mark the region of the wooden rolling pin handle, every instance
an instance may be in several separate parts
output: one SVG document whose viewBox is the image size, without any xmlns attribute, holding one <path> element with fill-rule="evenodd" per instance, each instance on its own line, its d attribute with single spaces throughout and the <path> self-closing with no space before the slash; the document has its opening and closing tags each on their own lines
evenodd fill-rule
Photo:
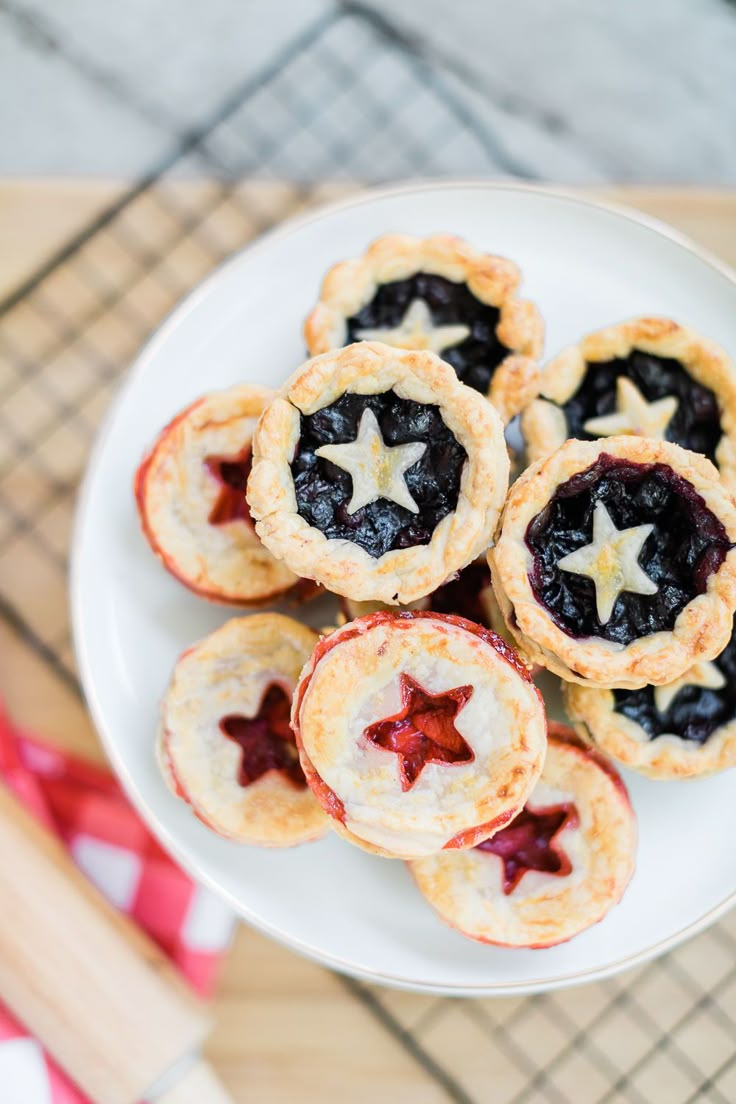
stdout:
<svg viewBox="0 0 736 1104">
<path fill-rule="evenodd" d="M 195 1057 L 210 1025 L 204 1006 L 196 1000 L 160 950 L 126 918 L 115 911 L 77 869 L 58 840 L 35 821 L 7 788 L 0 782 L 0 900 L 3 912 L 0 927 L 0 997 L 92 1099 L 100 1104 L 136 1104 L 157 1084 L 164 1104 L 225 1104 L 229 1099 L 206 1065 Z"/>
<path fill-rule="evenodd" d="M 151 1104 L 233 1104 L 231 1096 L 226 1092 L 208 1064 L 202 1060 L 197 1060 L 177 1082 L 151 1100 Z"/>
</svg>

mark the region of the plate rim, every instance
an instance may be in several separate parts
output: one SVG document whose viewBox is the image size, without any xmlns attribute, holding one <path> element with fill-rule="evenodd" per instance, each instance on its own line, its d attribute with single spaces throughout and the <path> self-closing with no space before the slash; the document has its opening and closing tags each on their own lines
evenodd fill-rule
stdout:
<svg viewBox="0 0 736 1104">
<path fill-rule="evenodd" d="M 69 595 L 73 645 L 83 696 L 106 757 L 126 795 L 149 829 L 183 869 L 229 905 L 236 917 L 312 961 L 358 979 L 397 989 L 447 996 L 470 997 L 528 995 L 601 980 L 653 959 L 706 929 L 736 905 L 736 886 L 726 897 L 694 921 L 668 936 L 634 953 L 597 967 L 513 983 L 506 980 L 497 984 L 459 985 L 424 982 L 411 977 L 362 967 L 280 930 L 246 907 L 207 870 L 207 864 L 189 855 L 140 792 L 136 782 L 118 753 L 96 691 L 83 625 L 80 553 L 98 459 L 105 446 L 122 401 L 174 330 L 216 287 L 243 258 L 269 248 L 272 243 L 333 214 L 380 200 L 420 192 L 471 189 L 531 193 L 563 200 L 577 206 L 601 210 L 639 225 L 681 247 L 727 278 L 736 287 L 736 269 L 685 234 L 660 219 L 616 201 L 593 198 L 559 186 L 507 180 L 490 181 L 471 177 L 412 181 L 362 189 L 355 194 L 323 204 L 287 218 L 226 258 L 177 302 L 149 336 L 126 371 L 115 396 L 98 429 L 79 486 L 70 544 Z"/>
</svg>

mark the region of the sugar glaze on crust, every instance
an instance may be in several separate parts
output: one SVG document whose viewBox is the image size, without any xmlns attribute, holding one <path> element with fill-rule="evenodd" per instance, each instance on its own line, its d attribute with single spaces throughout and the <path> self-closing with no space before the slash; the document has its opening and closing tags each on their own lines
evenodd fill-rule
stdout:
<svg viewBox="0 0 736 1104">
<path fill-rule="evenodd" d="M 333 592 L 358 601 L 378 601 L 393 605 L 410 603 L 427 595 L 485 550 L 490 541 L 507 491 L 509 462 L 504 443 L 502 424 L 494 409 L 478 393 L 460 384 L 451 367 L 429 352 L 407 352 L 372 342 L 362 342 L 316 357 L 298 369 L 264 411 L 253 438 L 253 466 L 246 493 L 258 535 L 273 555 L 283 560 L 294 573 L 319 581 Z M 351 541 L 329 539 L 299 515 L 290 465 L 299 442 L 301 414 L 310 415 L 334 402 L 347 391 L 371 396 L 391 390 L 405 399 L 438 406 L 443 420 L 467 453 L 457 505 L 435 528 L 429 544 L 391 550 L 376 558 Z"/>
<path fill-rule="evenodd" d="M 637 689 L 648 684 L 662 685 L 675 680 L 699 660 L 711 660 L 721 652 L 730 638 L 733 613 L 736 606 L 736 549 L 731 549 L 718 570 L 709 576 L 706 591 L 688 603 L 677 617 L 673 629 L 644 636 L 625 646 L 596 637 L 573 638 L 556 625 L 550 613 L 537 601 L 528 576 L 533 562 L 525 537 L 529 523 L 551 499 L 559 485 L 594 464 L 602 453 L 634 462 L 664 464 L 688 481 L 723 525 L 730 540 L 736 543 L 736 507 L 724 488 L 713 465 L 703 457 L 666 442 L 624 435 L 591 442 L 570 440 L 550 456 L 531 465 L 512 488 L 505 507 L 497 543 L 488 553 L 494 589 L 508 628 L 526 656 L 566 680 L 590 686 Z"/>
<path fill-rule="evenodd" d="M 673 780 L 708 776 L 736 766 L 736 718 L 716 728 L 703 744 L 694 743 L 673 733 L 660 735 L 654 738 L 637 722 L 615 709 L 614 691 L 566 684 L 564 690 L 566 710 L 580 738 L 627 767 L 653 779 Z"/>
<path fill-rule="evenodd" d="M 562 943 L 602 920 L 622 896 L 633 874 L 636 848 L 636 821 L 624 786 L 615 769 L 601 756 L 582 745 L 572 731 L 561 725 L 550 725 L 548 750 L 543 771 L 526 805 L 532 810 L 565 803 L 573 806 L 577 816 L 555 841 L 570 868 L 568 873 L 551 874 L 533 869 L 526 871 L 510 894 L 504 893 L 503 860 L 497 855 L 478 849 L 459 852 L 442 852 L 409 864 L 421 892 L 443 921 L 465 935 L 480 942 L 511 947 L 542 948 Z"/>
<path fill-rule="evenodd" d="M 436 234 L 423 238 L 402 234 L 387 234 L 375 240 L 362 256 L 339 263 L 329 270 L 323 281 L 319 301 L 305 321 L 304 334 L 310 355 L 317 355 L 342 346 L 348 341 L 346 322 L 372 300 L 380 285 L 408 278 L 420 272 L 440 276 L 455 283 L 465 284 L 476 299 L 499 310 L 498 338 L 510 351 L 493 372 L 488 397 L 506 423 L 538 394 L 540 379 L 538 359 L 543 349 L 544 325 L 535 304 L 517 297 L 521 274 L 513 261 L 476 250 L 464 240 L 448 234 Z"/>
<path fill-rule="evenodd" d="M 278 597 L 299 584 L 298 578 L 265 549 L 250 522 L 241 518 L 222 524 L 212 524 L 209 519 L 223 489 L 207 464 L 209 457 L 236 457 L 249 448 L 258 417 L 272 396 L 272 391 L 252 385 L 239 385 L 224 391 L 210 394 L 191 404 L 166 426 L 136 472 L 135 491 L 142 531 L 163 566 L 187 587 L 208 600 L 246 606 L 261 604 Z"/>
<path fill-rule="evenodd" d="M 689 328 L 663 317 L 639 317 L 587 334 L 578 344 L 566 347 L 543 367 L 541 376 L 539 396 L 528 404 L 522 413 L 522 430 L 530 463 L 548 455 L 563 444 L 570 435 L 562 406 L 577 392 L 588 370 L 588 365 L 626 357 L 635 350 L 678 361 L 693 380 L 714 392 L 718 403 L 723 434 L 716 449 L 715 458 L 721 477 L 732 491 L 736 486 L 736 373 L 732 361 L 720 346 Z"/>
<path fill-rule="evenodd" d="M 269 613 L 233 619 L 181 655 L 161 705 L 157 752 L 162 773 L 172 791 L 190 805 L 198 818 L 218 834 L 238 842 L 273 847 L 285 847 L 319 838 L 327 831 L 330 822 L 305 784 L 296 785 L 283 772 L 271 769 L 245 787 L 238 782 L 242 750 L 223 733 L 219 723 L 226 717 L 254 718 L 269 687 L 278 685 L 289 697 L 293 692 L 300 670 L 319 638 L 312 630 L 288 617 Z"/>
<path fill-rule="evenodd" d="M 469 848 L 509 821 L 522 806 L 541 769 L 546 745 L 546 726 L 543 702 L 526 668 L 501 637 L 461 618 L 418 610 L 414 612 L 378 612 L 349 623 L 321 641 L 303 671 L 294 698 L 292 721 L 306 778 L 339 833 L 362 848 L 389 857 L 418 857 L 445 848 Z M 396 753 L 371 744 L 364 736 L 369 727 L 394 716 L 401 705 L 400 676 L 408 675 L 430 695 L 442 695 L 461 687 L 472 691 L 454 719 L 455 727 L 472 751 L 472 761 L 448 763 L 427 762 L 410 789 L 402 789 Z"/>
</svg>

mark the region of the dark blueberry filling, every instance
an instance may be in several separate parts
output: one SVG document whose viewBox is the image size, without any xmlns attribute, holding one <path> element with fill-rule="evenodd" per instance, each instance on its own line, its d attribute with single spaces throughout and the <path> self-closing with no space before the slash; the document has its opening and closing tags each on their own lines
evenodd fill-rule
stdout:
<svg viewBox="0 0 736 1104">
<path fill-rule="evenodd" d="M 663 715 L 656 708 L 653 686 L 638 690 L 614 690 L 615 710 L 640 725 L 652 740 L 666 733 L 673 734 L 702 746 L 717 728 L 736 719 L 736 636 L 734 636 L 724 651 L 714 662 L 726 678 L 724 687 L 717 690 L 694 686 L 683 686 Z"/>
<path fill-rule="evenodd" d="M 678 399 L 678 406 L 666 430 L 667 439 L 693 451 L 705 454 L 711 460 L 715 460 L 715 451 L 722 435 L 719 407 L 714 393 L 693 379 L 677 360 L 658 356 L 635 349 L 627 357 L 588 364 L 586 374 L 578 390 L 562 407 L 567 419 L 569 437 L 588 440 L 596 436 L 586 432 L 582 426 L 590 419 L 616 411 L 617 379 L 622 376 L 631 380 L 649 403 L 672 395 Z"/>
<path fill-rule="evenodd" d="M 663 464 L 636 464 L 603 453 L 593 465 L 559 486 L 547 506 L 528 524 L 525 541 L 534 558 L 529 578 L 536 599 L 548 609 L 559 628 L 575 638 L 594 636 L 625 645 L 641 637 L 672 628 L 679 613 L 692 599 L 705 591 L 709 576 L 721 566 L 731 546 L 725 529 L 690 483 Z M 652 596 L 624 592 L 618 597 L 610 620 L 603 626 L 597 616 L 594 584 L 590 579 L 557 568 L 561 557 L 591 542 L 593 513 L 597 502 L 603 502 L 618 530 L 653 522 L 654 528 L 640 553 L 639 564 L 659 588 Z"/>
<path fill-rule="evenodd" d="M 406 548 L 429 543 L 437 524 L 457 507 L 462 470 L 467 454 L 443 420 L 437 406 L 404 399 L 391 391 L 375 395 L 343 394 L 337 401 L 311 415 L 302 415 L 300 437 L 291 467 L 299 515 L 330 539 L 344 539 L 360 545 L 373 557 L 380 557 L 389 550 Z M 356 438 L 362 414 L 367 409 L 373 410 L 385 444 L 391 446 L 414 442 L 426 442 L 425 454 L 404 474 L 406 484 L 419 509 L 414 513 L 392 501 L 381 498 L 350 514 L 347 508 L 352 496 L 352 479 L 349 473 L 314 452 L 325 444 L 353 442 Z"/>
<path fill-rule="evenodd" d="M 490 570 L 486 562 L 473 562 L 461 571 L 456 578 L 440 587 L 430 595 L 430 607 L 433 611 L 445 614 L 455 614 L 489 627 L 487 613 L 482 602 L 482 592 L 491 586 Z"/>
<path fill-rule="evenodd" d="M 347 319 L 348 342 L 359 340 L 356 331 L 367 329 L 390 329 L 399 325 L 412 301 L 418 298 L 425 301 L 436 325 L 463 324 L 470 328 L 470 335 L 458 345 L 445 349 L 441 354 L 442 358 L 453 366 L 460 380 L 467 385 L 485 394 L 488 390 L 494 371 L 510 351 L 495 335 L 500 313 L 497 308 L 481 302 L 471 293 L 465 284 L 453 282 L 437 275 L 418 273 L 409 278 L 380 285 L 373 299 L 357 314 Z"/>
</svg>

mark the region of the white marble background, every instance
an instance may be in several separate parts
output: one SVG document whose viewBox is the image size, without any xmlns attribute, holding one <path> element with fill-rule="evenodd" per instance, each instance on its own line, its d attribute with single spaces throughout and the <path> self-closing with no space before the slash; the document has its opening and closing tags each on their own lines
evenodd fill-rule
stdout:
<svg viewBox="0 0 736 1104">
<path fill-rule="evenodd" d="M 428 62 L 486 129 L 493 168 L 500 173 L 573 182 L 618 181 L 731 184 L 736 183 L 736 0 L 368 0 L 364 5 L 340 5 L 331 0 L 13 0 L 0 0 L 0 172 L 7 175 L 49 174 L 135 177 L 145 172 L 250 75 L 277 61 L 280 50 L 322 16 L 336 9 L 363 7 L 385 19 L 405 36 L 408 53 Z M 345 55 L 355 67 L 366 63 L 365 50 L 355 50 L 350 20 L 341 25 Z M 279 127 L 278 109 L 272 105 L 259 120 L 266 133 Z M 458 153 L 457 172 L 477 172 L 471 153 Z M 184 171 L 204 174 L 208 167 L 192 162 Z M 301 76 L 308 97 L 309 67 Z"/>
</svg>

